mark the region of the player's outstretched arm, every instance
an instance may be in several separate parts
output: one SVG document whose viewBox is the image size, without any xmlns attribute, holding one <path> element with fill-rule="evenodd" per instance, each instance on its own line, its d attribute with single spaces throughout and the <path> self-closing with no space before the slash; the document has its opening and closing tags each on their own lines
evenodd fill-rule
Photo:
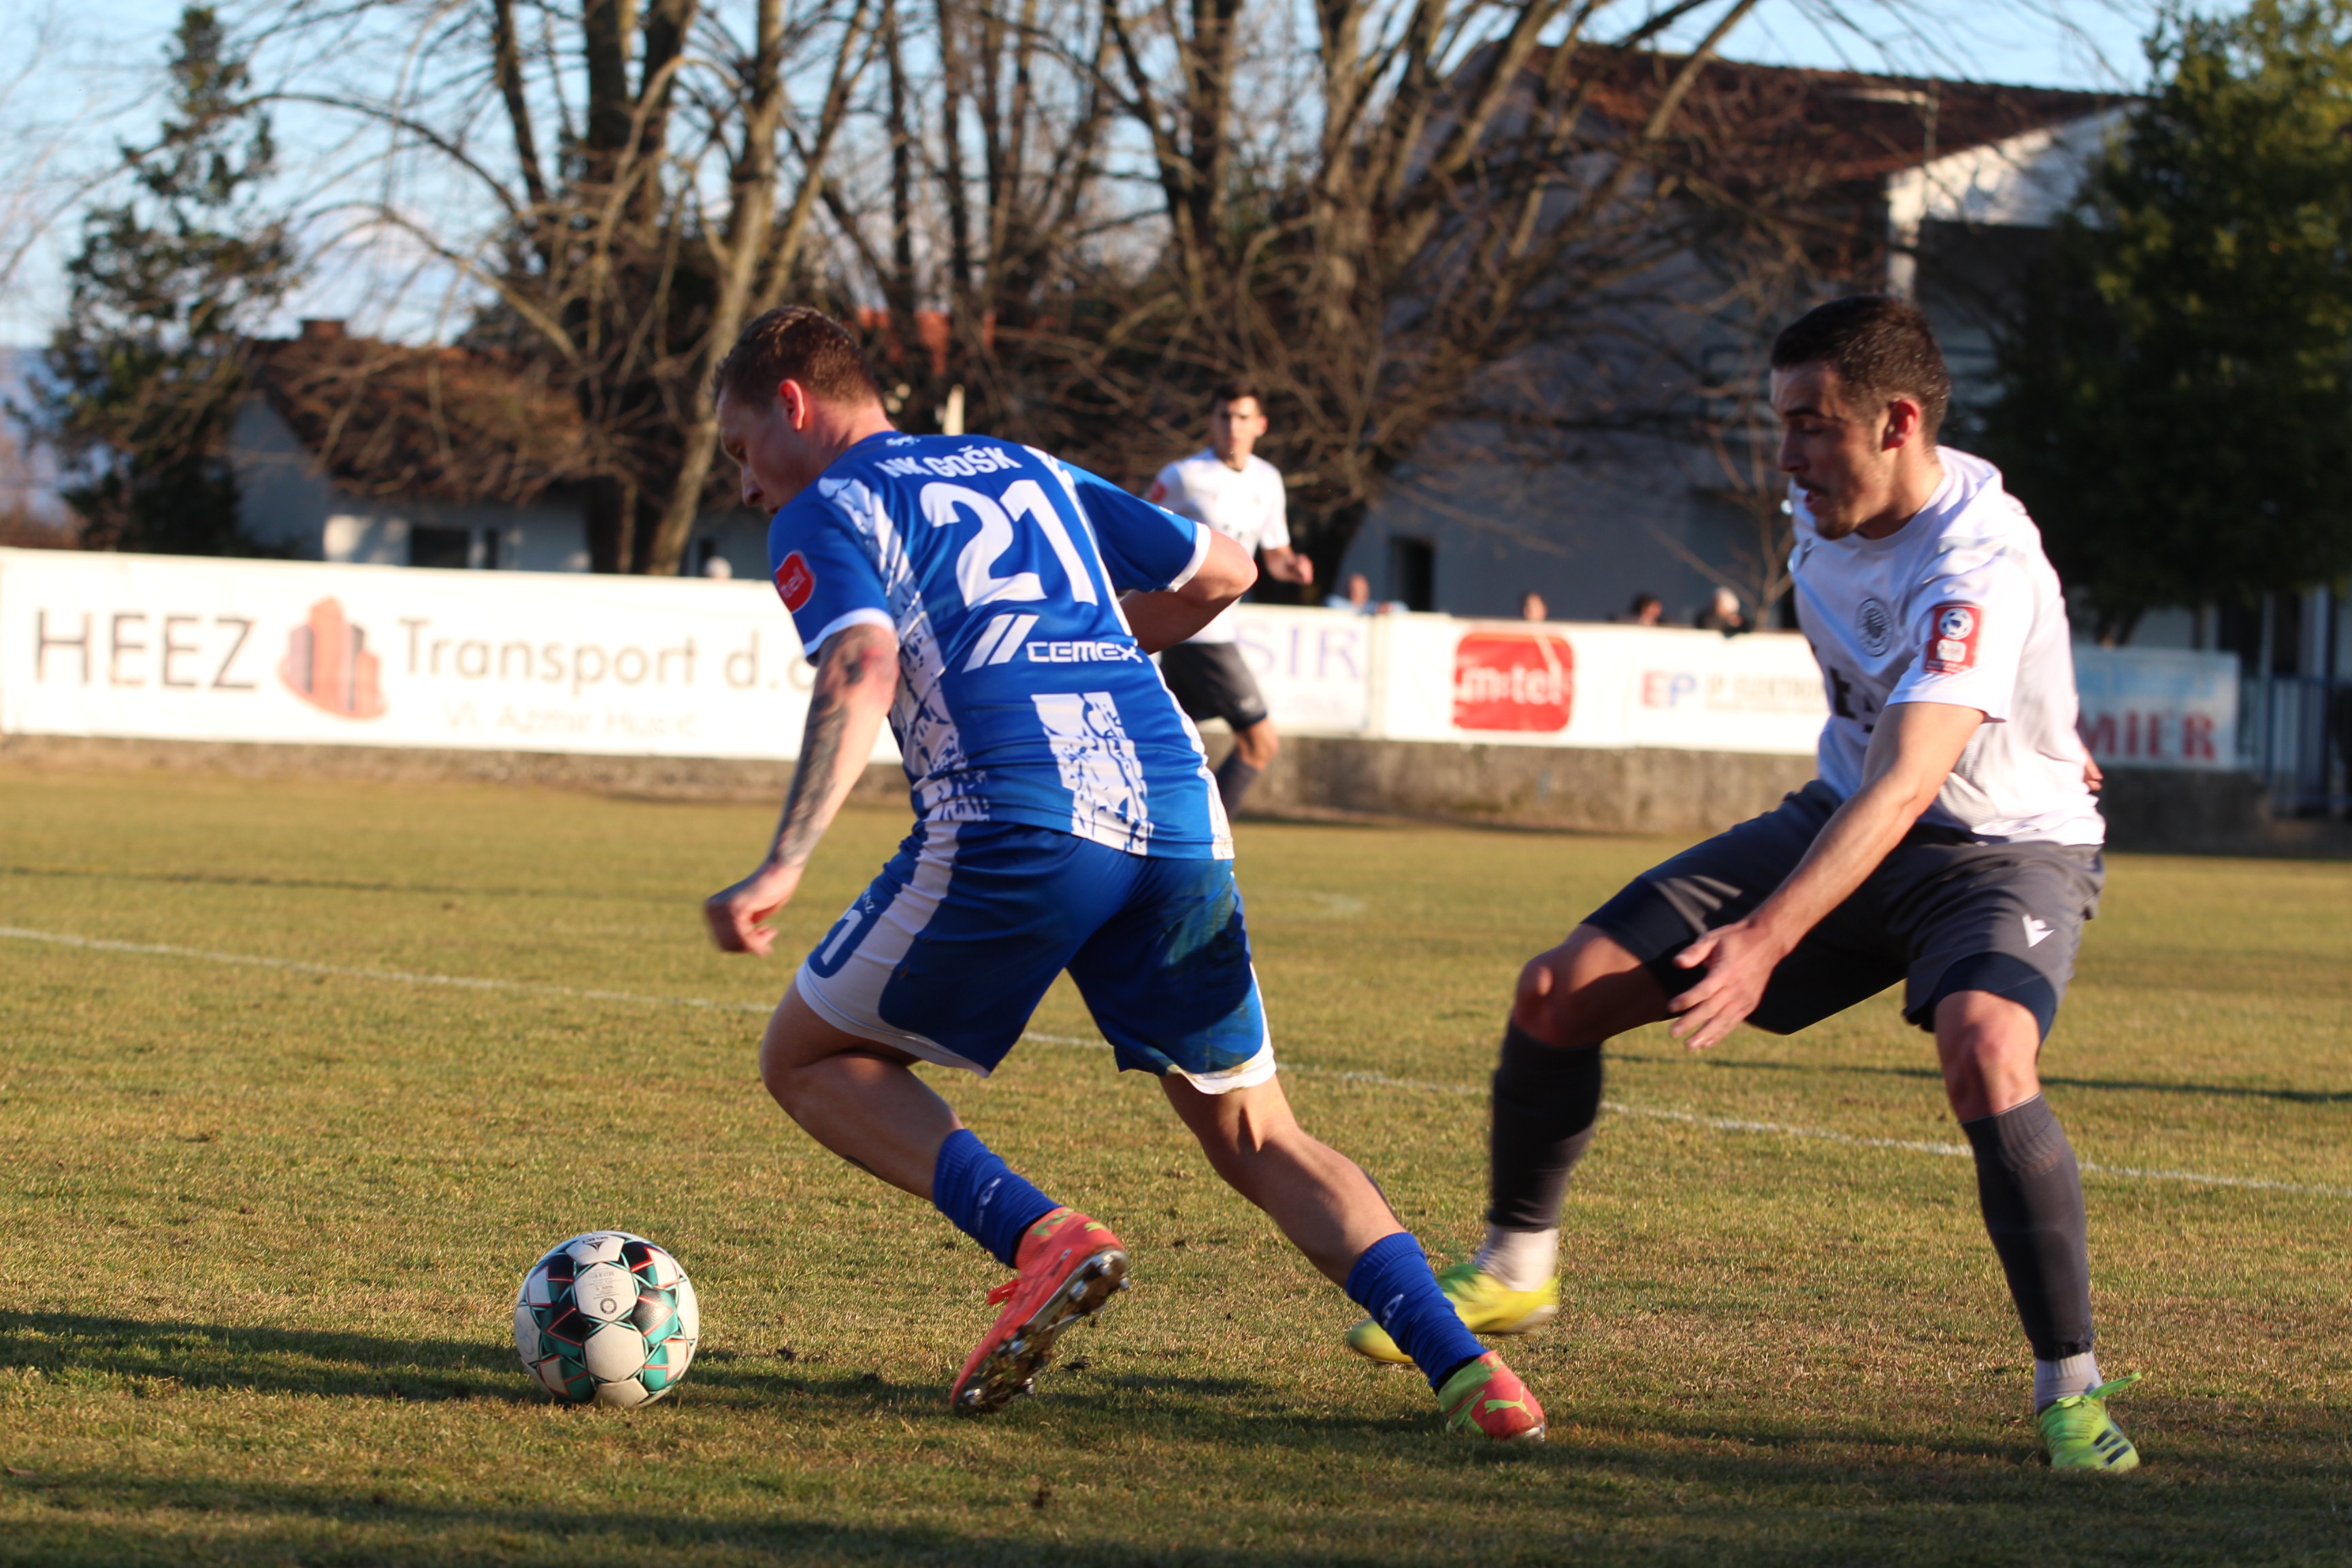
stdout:
<svg viewBox="0 0 2352 1568">
<path fill-rule="evenodd" d="M 1301 585 L 1311 585 L 1314 579 L 1312 558 L 1286 545 L 1265 548 L 1262 552 L 1265 575 L 1276 581 Z"/>
<path fill-rule="evenodd" d="M 1211 531 L 1209 552 L 1193 574 L 1177 588 L 1128 595 L 1121 606 L 1132 633 L 1146 654 L 1156 653 L 1190 638 L 1247 590 L 1256 579 L 1256 568 L 1245 552 L 1231 538 Z"/>
<path fill-rule="evenodd" d="M 1683 968 L 1706 967 L 1706 977 L 1667 1004 L 1677 1017 L 1671 1031 L 1694 1050 L 1718 1043 L 1756 1008 L 1774 968 L 1818 922 L 1858 888 L 1935 800 L 1984 716 L 1978 709 L 1942 703 L 1902 701 L 1884 709 L 1865 755 L 1864 784 L 1829 819 L 1789 879 L 1748 917 L 1707 932 L 1675 958 Z"/>
<path fill-rule="evenodd" d="M 898 674 L 897 640 L 891 630 L 862 623 L 844 629 L 828 640 L 821 651 L 801 752 L 785 805 L 769 856 L 753 874 L 706 900 L 704 914 L 714 941 L 722 951 L 767 955 L 775 933 L 761 923 L 791 900 L 804 865 L 866 765 L 896 691 Z"/>
</svg>

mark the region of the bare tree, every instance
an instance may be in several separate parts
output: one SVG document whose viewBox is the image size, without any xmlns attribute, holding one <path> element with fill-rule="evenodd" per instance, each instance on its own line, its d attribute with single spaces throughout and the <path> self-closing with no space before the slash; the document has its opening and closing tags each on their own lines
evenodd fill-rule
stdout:
<svg viewBox="0 0 2352 1568">
<path fill-rule="evenodd" d="M 992 429 L 1045 439 L 1067 426 L 1068 365 L 1029 351 L 1042 329 L 1055 341 L 1068 328 L 1072 300 L 1097 294 L 1107 237 L 1156 216 L 1151 205 L 1110 193 L 1110 138 L 1119 123 L 1118 104 L 1106 84 L 1110 42 L 1096 0 L 883 0 L 883 85 L 860 112 L 870 130 L 831 167 L 824 200 L 857 296 L 883 305 L 874 341 L 902 417 L 919 426 L 952 382 L 966 388 L 977 422 Z M 1128 247 L 1130 262 L 1157 247 L 1150 241 Z"/>
<path fill-rule="evenodd" d="M 470 0 L 457 8 L 400 0 L 293 0 L 274 22 L 289 78 L 314 77 L 371 25 L 407 41 L 417 65 L 343 92 L 285 91 L 277 96 L 360 117 L 378 131 L 381 163 L 467 191 L 489 221 L 468 226 L 465 200 L 420 203 L 391 178 L 366 215 L 413 237 L 490 302 L 470 329 L 471 339 L 545 363 L 580 403 L 593 462 L 589 513 L 591 556 L 599 570 L 676 573 L 699 512 L 727 498 L 714 473 L 717 428 L 710 374 L 744 323 L 803 279 L 824 168 L 834 153 L 875 45 L 875 0 L 825 0 L 789 12 L 784 0 L 750 0 L 747 11 L 694 0 L 608 0 L 523 8 L 511 0 Z"/>
<path fill-rule="evenodd" d="M 1248 370 L 1274 400 L 1299 531 L 1326 571 L 1334 566 L 1384 479 L 1436 423 L 1476 405 L 1485 374 L 1529 348 L 1599 341 L 1628 330 L 1636 297 L 1691 240 L 1685 213 L 1717 195 L 1678 114 L 1722 38 L 1751 11 L 1755 0 L 1685 0 L 1654 7 L 1591 0 L 1324 0 L 1318 5 L 1316 138 L 1262 214 L 1234 211 L 1226 160 L 1241 74 L 1233 0 L 1201 0 L 1133 14 L 1108 0 L 1123 109 L 1148 133 L 1167 221 L 1176 299 L 1137 301 L 1152 328 L 1102 346 L 1089 368 L 1134 429 L 1168 419 L 1166 389 L 1190 400 L 1216 374 Z M 1699 28 L 1698 47 L 1675 58 L 1648 48 L 1675 26 Z"/>
<path fill-rule="evenodd" d="M 1780 326 L 1802 310 L 1809 292 L 1851 258 L 1808 257 L 1801 248 L 1804 235 L 1784 230 L 1775 237 L 1749 236 L 1750 244 L 1712 247 L 1722 289 L 1706 305 L 1706 333 L 1679 367 L 1691 391 L 1685 409 L 1668 411 L 1662 426 L 1703 450 L 1702 472 L 1693 486 L 1698 495 L 1718 505 L 1726 536 L 1720 554 L 1703 553 L 1650 523 L 1651 531 L 1673 553 L 1700 575 L 1737 594 L 1764 626 L 1793 584 L 1787 563 L 1795 539 L 1787 481 L 1778 466 L 1781 429 L 1769 401 L 1769 346 Z"/>
</svg>

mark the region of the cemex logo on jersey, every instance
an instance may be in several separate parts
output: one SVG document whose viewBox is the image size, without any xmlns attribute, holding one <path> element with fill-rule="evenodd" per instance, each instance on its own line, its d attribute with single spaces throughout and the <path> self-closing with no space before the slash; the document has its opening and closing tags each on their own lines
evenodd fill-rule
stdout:
<svg viewBox="0 0 2352 1568">
<path fill-rule="evenodd" d="M 796 613 L 806 605 L 815 588 L 815 578 L 801 552 L 795 551 L 788 554 L 774 574 L 775 586 L 787 610 Z"/>
<path fill-rule="evenodd" d="M 1567 638 L 1547 633 L 1477 632 L 1465 635 L 1457 644 L 1454 662 L 1454 725 L 1463 730 L 1555 732 L 1568 728 L 1572 710 L 1574 657 Z"/>
<path fill-rule="evenodd" d="M 1983 613 L 1979 606 L 1962 603 L 1946 603 L 1936 605 L 1931 613 L 1928 642 L 1923 657 L 1922 668 L 1932 674 L 1958 674 L 1974 667 Z"/>
</svg>

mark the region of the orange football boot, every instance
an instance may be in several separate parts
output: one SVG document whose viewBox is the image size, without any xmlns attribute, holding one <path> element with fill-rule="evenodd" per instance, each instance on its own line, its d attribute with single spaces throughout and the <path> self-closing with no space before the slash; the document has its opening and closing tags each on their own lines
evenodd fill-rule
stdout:
<svg viewBox="0 0 2352 1568">
<path fill-rule="evenodd" d="M 1542 1441 L 1546 1434 L 1546 1417 L 1538 1401 L 1497 1354 L 1491 1352 L 1464 1365 L 1449 1377 L 1438 1396 L 1449 1430 L 1477 1434 L 1500 1441 Z"/>
<path fill-rule="evenodd" d="M 1127 1289 L 1128 1254 L 1108 1227 L 1066 1205 L 1055 1209 L 1029 1226 L 1016 1252 L 1016 1276 L 988 1292 L 989 1303 L 1004 1302 L 1003 1310 L 968 1360 L 950 1395 L 950 1409 L 961 1415 L 984 1415 L 999 1409 L 1016 1395 L 1030 1390 L 1034 1375 L 1052 1360 L 1057 1337 L 1066 1330 L 1102 1308 L 1118 1292 Z"/>
</svg>

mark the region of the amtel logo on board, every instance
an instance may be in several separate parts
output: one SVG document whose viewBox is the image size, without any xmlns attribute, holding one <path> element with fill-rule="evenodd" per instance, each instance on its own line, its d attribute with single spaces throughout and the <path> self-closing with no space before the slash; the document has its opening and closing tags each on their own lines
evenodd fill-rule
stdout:
<svg viewBox="0 0 2352 1568">
<path fill-rule="evenodd" d="M 325 711 L 341 718 L 374 719 L 387 710 L 380 687 L 378 659 L 366 649 L 364 630 L 348 621 L 338 601 L 330 596 L 312 605 L 307 622 L 289 633 L 287 655 L 279 668 L 280 679 L 299 698 Z"/>
<path fill-rule="evenodd" d="M 1572 712 L 1574 657 L 1570 642 L 1559 635 L 1535 632 L 1471 632 L 1460 637 L 1455 648 L 1453 722 L 1458 729 L 1496 731 L 1558 731 L 1568 728 Z"/>
</svg>

